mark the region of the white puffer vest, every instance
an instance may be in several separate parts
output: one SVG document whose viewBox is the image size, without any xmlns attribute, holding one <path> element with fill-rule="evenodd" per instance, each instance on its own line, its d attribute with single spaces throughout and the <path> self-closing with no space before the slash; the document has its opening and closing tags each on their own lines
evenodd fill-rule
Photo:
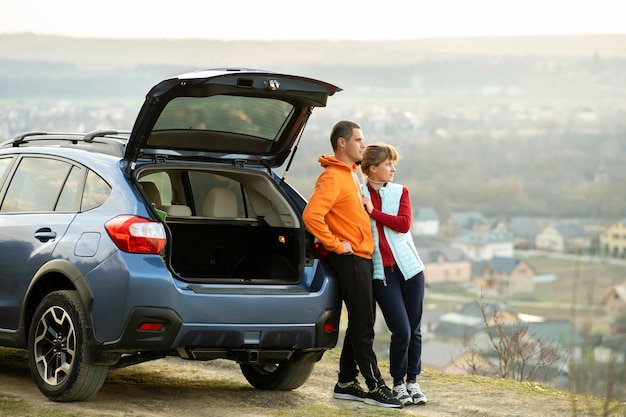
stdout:
<svg viewBox="0 0 626 417">
<path fill-rule="evenodd" d="M 419 256 L 410 232 L 402 233 L 393 230 L 383 225 L 384 233 L 398 267 L 405 278 L 406 281 L 424 270 L 424 265 Z M 387 214 L 394 215 L 398 214 L 403 189 L 403 185 L 392 183 L 387 183 L 386 186 L 380 188 L 379 192 L 382 202 L 381 211 Z M 375 248 L 372 258 L 374 270 L 373 275 L 374 279 L 385 280 L 384 270 L 379 245 L 378 229 L 374 220 L 370 218 L 372 232 Z M 362 184 L 362 191 L 366 197 L 371 198 L 367 183 Z"/>
</svg>

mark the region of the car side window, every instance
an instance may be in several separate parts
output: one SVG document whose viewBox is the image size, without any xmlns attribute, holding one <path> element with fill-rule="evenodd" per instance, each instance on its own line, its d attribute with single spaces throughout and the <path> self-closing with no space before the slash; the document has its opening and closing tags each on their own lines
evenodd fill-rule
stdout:
<svg viewBox="0 0 626 417">
<path fill-rule="evenodd" d="M 111 192 L 111 188 L 102 178 L 92 171 L 90 169 L 88 172 L 82 199 L 81 211 L 86 211 L 100 206 L 107 200 Z"/>
<path fill-rule="evenodd" d="M 0 158 L 0 178 L 1 180 L 4 176 L 9 166 L 13 159 L 13 157 L 7 157 L 3 158 Z"/>
<path fill-rule="evenodd" d="M 73 165 L 61 160 L 37 157 L 25 157 L 20 162 L 11 181 L 1 207 L 0 212 L 43 212 L 54 211 L 59 200 L 61 192 Z M 65 197 L 66 200 L 72 197 Z M 75 188 L 74 192 L 78 192 Z"/>
<path fill-rule="evenodd" d="M 84 177 L 84 173 L 85 169 L 77 166 L 73 166 L 69 175 L 66 181 L 55 209 L 55 211 L 75 211 L 81 202 L 76 199 L 80 198 L 79 190 L 81 190 Z"/>
</svg>

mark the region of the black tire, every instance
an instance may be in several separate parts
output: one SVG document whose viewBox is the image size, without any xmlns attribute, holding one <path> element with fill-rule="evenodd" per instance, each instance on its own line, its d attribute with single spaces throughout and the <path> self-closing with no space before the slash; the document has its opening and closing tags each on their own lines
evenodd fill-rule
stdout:
<svg viewBox="0 0 626 417">
<path fill-rule="evenodd" d="M 34 314 L 29 332 L 28 345 L 30 367 L 37 386 L 44 395 L 54 401 L 64 402 L 85 400 L 98 392 L 104 383 L 109 366 L 93 365 L 86 345 L 87 335 L 86 313 L 76 291 L 56 291 L 46 296 L 38 306 Z"/>
<path fill-rule="evenodd" d="M 297 363 L 287 362 L 286 362 L 259 365 L 245 364 L 239 364 L 243 374 L 252 386 L 258 389 L 269 390 L 278 390 L 283 391 L 296 389 L 304 384 L 310 376 L 314 368 L 315 362 L 301 362 Z"/>
</svg>

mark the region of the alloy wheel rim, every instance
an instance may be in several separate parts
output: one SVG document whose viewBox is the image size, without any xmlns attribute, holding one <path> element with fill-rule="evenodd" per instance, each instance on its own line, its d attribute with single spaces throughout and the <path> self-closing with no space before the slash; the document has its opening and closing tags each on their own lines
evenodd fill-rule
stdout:
<svg viewBox="0 0 626 417">
<path fill-rule="evenodd" d="M 68 312 L 59 306 L 54 306 L 45 311 L 39 322 L 35 333 L 34 348 L 34 357 L 35 365 L 41 378 L 48 384 L 54 386 L 63 383 L 70 373 L 75 360 L 76 350 L 76 335 L 74 325 Z"/>
</svg>

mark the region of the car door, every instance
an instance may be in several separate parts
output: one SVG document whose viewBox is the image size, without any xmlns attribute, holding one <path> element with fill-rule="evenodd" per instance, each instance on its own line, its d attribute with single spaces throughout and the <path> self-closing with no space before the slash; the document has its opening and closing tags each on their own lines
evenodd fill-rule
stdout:
<svg viewBox="0 0 626 417">
<path fill-rule="evenodd" d="M 305 77 L 246 68 L 218 68 L 184 74 L 164 80 L 153 87 L 148 93 L 131 132 L 125 152 L 127 171 L 131 171 L 139 157 L 152 157 L 174 159 L 201 160 L 207 162 L 274 168 L 281 166 L 290 154 L 292 148 L 300 136 L 314 108 L 326 106 L 328 98 L 342 89 L 329 83 Z"/>
<path fill-rule="evenodd" d="M 48 261 L 55 246 L 64 234 L 79 209 L 86 169 L 65 160 L 37 155 L 29 155 L 17 158 L 14 169 L 7 176 L 9 182 L 3 189 L 2 202 L 0 206 L 0 329 L 9 330 L 17 329 L 23 299 L 32 278 L 40 267 Z"/>
</svg>

